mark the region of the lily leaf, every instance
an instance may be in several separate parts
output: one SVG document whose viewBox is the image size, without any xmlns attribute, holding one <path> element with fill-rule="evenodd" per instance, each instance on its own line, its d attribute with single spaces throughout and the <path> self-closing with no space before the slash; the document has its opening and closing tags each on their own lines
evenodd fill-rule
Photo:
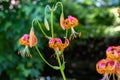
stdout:
<svg viewBox="0 0 120 80">
<path fill-rule="evenodd" d="M 62 64 L 62 68 L 64 71 L 65 67 L 65 62 L 63 62 Z"/>
<path fill-rule="evenodd" d="M 57 66 L 52 67 L 56 70 L 59 70 L 61 68 Z"/>
</svg>

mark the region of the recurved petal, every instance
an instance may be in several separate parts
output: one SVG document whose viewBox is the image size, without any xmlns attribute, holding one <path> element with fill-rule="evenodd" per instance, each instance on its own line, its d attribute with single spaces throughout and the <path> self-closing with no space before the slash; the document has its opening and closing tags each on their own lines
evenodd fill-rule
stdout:
<svg viewBox="0 0 120 80">
<path fill-rule="evenodd" d="M 64 19 L 64 15 L 65 14 L 61 13 L 60 18 L 60 24 L 63 30 L 65 30 L 64 23 L 63 25 Z"/>
<path fill-rule="evenodd" d="M 32 27 L 30 31 L 29 44 L 30 48 L 31 47 L 35 46 L 38 42 L 38 40 L 35 34 L 34 33 L 34 28 Z"/>
</svg>

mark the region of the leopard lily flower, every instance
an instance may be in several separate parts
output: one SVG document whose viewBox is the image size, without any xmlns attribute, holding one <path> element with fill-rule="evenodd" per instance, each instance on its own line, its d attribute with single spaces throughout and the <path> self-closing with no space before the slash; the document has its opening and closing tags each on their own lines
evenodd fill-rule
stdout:
<svg viewBox="0 0 120 80">
<path fill-rule="evenodd" d="M 30 34 L 25 34 L 19 39 L 19 43 L 24 46 L 26 47 L 22 50 L 17 53 L 21 55 L 24 57 L 24 56 L 28 57 L 32 57 L 31 53 L 30 55 L 29 47 L 31 47 L 31 48 L 37 45 L 38 41 L 38 40 L 35 34 L 34 35 L 34 31 L 33 26 L 30 31 Z"/>
<path fill-rule="evenodd" d="M 62 28 L 67 30 L 70 29 L 71 29 L 72 35 L 71 33 L 70 40 L 76 38 L 78 35 L 80 38 L 81 34 L 82 33 L 78 33 L 74 30 L 74 26 L 75 28 L 78 24 L 78 19 L 72 16 L 68 16 L 68 18 L 63 20 L 62 23 L 63 28 L 62 26 Z"/>
<path fill-rule="evenodd" d="M 68 16 L 68 18 L 64 20 L 63 20 L 62 24 L 64 27 L 64 29 L 69 29 L 73 27 L 76 27 L 78 24 L 78 19 L 72 16 Z"/>
<path fill-rule="evenodd" d="M 64 51 L 64 49 L 69 45 L 69 41 L 66 37 L 65 42 L 66 43 L 62 43 L 61 39 L 59 38 L 51 38 L 49 41 L 49 47 L 53 49 L 54 49 L 55 52 L 58 48 L 60 51 Z"/>
<path fill-rule="evenodd" d="M 103 74 L 103 78 L 100 80 L 110 80 L 110 76 L 113 75 L 113 77 L 116 72 L 115 68 L 116 70 L 116 62 L 113 60 L 107 59 L 103 59 L 99 61 L 96 65 L 96 69 L 98 73 Z"/>
</svg>

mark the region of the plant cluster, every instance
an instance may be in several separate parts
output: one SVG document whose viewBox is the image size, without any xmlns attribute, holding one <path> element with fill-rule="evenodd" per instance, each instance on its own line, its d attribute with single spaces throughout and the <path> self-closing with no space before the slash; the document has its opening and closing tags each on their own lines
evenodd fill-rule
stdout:
<svg viewBox="0 0 120 80">
<path fill-rule="evenodd" d="M 68 18 L 64 19 L 64 17 L 63 6 L 61 2 L 57 2 L 55 6 L 51 7 L 48 4 L 45 8 L 45 11 L 44 24 L 47 30 L 51 32 L 51 35 L 47 35 L 45 31 L 44 32 L 43 28 L 38 20 L 39 19 L 34 19 L 32 22 L 32 26 L 29 34 L 25 34 L 19 39 L 19 43 L 24 46 L 26 47 L 22 50 L 18 52 L 18 54 L 24 57 L 27 56 L 25 57 L 30 57 L 31 59 L 32 55 L 30 53 L 29 48 L 30 46 L 30 48 L 35 47 L 40 56 L 45 63 L 52 68 L 56 70 L 60 70 L 61 73 L 64 80 L 66 80 L 66 78 L 64 72 L 65 66 L 64 53 L 64 49 L 69 45 L 70 41 L 71 40 L 72 40 L 78 36 L 80 37 L 81 35 L 81 33 L 77 33 L 74 29 L 74 26 L 75 28 L 78 24 L 79 23 L 77 18 L 70 15 L 69 14 Z M 37 46 L 38 40 L 34 32 L 34 23 L 35 21 L 38 25 L 41 31 L 45 37 L 49 40 L 48 45 L 49 43 L 49 47 L 53 49 L 55 53 L 55 58 L 56 58 L 58 62 L 58 66 L 51 65 L 44 57 L 40 51 Z M 56 11 L 58 6 L 60 5 L 61 7 L 61 12 L 62 10 L 60 17 L 60 25 L 62 29 L 66 32 L 64 37 L 65 41 L 64 42 L 57 36 L 55 36 L 55 27 L 53 23 L 54 23 L 54 11 Z M 47 15 L 46 10 L 49 9 L 50 11 L 50 26 L 49 23 L 46 17 Z M 72 35 L 68 36 L 68 30 L 71 29 L 71 34 Z"/>
</svg>

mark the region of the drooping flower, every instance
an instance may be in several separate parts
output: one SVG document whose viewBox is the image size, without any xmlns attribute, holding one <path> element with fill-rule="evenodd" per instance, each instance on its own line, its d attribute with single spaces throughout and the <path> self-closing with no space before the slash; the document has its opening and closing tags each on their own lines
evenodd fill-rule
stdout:
<svg viewBox="0 0 120 80">
<path fill-rule="evenodd" d="M 103 74 L 107 73 L 108 74 L 114 74 L 115 72 L 115 65 L 116 65 L 114 61 L 112 60 L 107 59 L 103 59 L 99 61 L 96 65 L 96 69 L 98 73 Z"/>
<path fill-rule="evenodd" d="M 98 61 L 96 65 L 96 69 L 98 73 L 103 74 L 105 74 L 106 70 L 106 68 L 107 60 L 105 59 L 101 59 L 103 60 Z"/>
<path fill-rule="evenodd" d="M 69 17 L 63 20 L 62 18 L 63 21 L 61 21 L 62 23 L 62 28 L 67 30 L 70 29 L 71 29 L 71 33 L 72 33 L 69 39 L 70 40 L 71 40 L 77 37 L 78 35 L 80 37 L 81 36 L 81 32 L 79 33 L 74 30 L 74 26 L 75 28 L 78 24 L 78 19 L 72 16 L 67 16 Z"/>
<path fill-rule="evenodd" d="M 107 59 L 103 59 L 99 61 L 98 61 L 96 65 L 96 69 L 99 74 L 103 74 L 103 78 L 100 80 L 109 80 L 111 75 L 113 75 L 113 80 L 115 78 L 114 75 L 116 72 L 116 62 L 113 60 Z"/>
<path fill-rule="evenodd" d="M 100 60 L 96 65 L 96 69 L 98 73 L 102 74 L 105 76 L 100 80 L 111 80 L 109 79 L 117 80 L 115 79 L 120 78 L 120 46 L 111 46 L 107 48 L 106 52 L 107 58 L 105 59 Z M 112 77 L 109 76 L 113 75 L 112 76 Z M 114 76 L 117 75 L 117 77 Z"/>
<path fill-rule="evenodd" d="M 37 45 L 36 44 L 38 43 L 38 40 L 35 34 L 34 35 L 34 31 L 33 26 L 30 31 L 30 34 L 24 34 L 19 40 L 19 42 L 21 45 L 33 47 Z"/>
<path fill-rule="evenodd" d="M 108 59 L 110 59 L 120 61 L 120 46 L 112 46 L 108 47 L 108 49 L 106 51 L 106 55 Z"/>
<path fill-rule="evenodd" d="M 37 45 L 38 41 L 38 40 L 35 34 L 34 35 L 34 31 L 33 26 L 30 31 L 30 34 L 25 34 L 19 39 L 19 43 L 24 46 L 26 47 L 17 53 L 23 56 L 30 57 L 32 57 L 32 55 L 31 55 L 28 47 L 33 47 Z"/>
<path fill-rule="evenodd" d="M 69 41 L 66 37 L 65 43 L 62 43 L 61 39 L 59 38 L 51 38 L 49 41 L 49 47 L 55 50 L 55 52 L 58 48 L 61 52 L 62 51 L 69 45 Z"/>
<path fill-rule="evenodd" d="M 76 27 L 78 24 L 78 19 L 72 16 L 68 16 L 68 18 L 64 20 L 63 20 L 62 24 L 64 28 L 65 29 L 69 29 L 73 27 Z"/>
</svg>

